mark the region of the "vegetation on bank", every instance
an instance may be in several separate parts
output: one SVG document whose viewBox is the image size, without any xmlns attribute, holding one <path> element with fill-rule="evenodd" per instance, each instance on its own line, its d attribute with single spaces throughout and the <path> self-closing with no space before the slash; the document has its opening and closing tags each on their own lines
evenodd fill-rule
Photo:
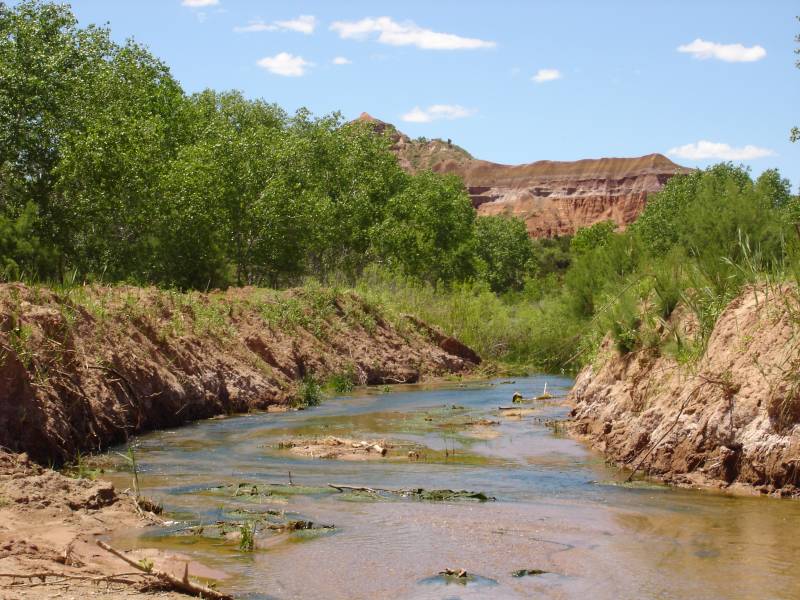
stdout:
<svg viewBox="0 0 800 600">
<path fill-rule="evenodd" d="M 569 238 L 529 240 L 523 222 L 510 217 L 476 217 L 461 180 L 425 171 L 412 176 L 402 171 L 389 148 L 390 140 L 364 123 L 345 123 L 339 114 L 315 117 L 303 109 L 291 116 L 277 106 L 233 92 L 206 91 L 187 96 L 164 63 L 136 42 L 114 43 L 107 28 L 79 26 L 67 5 L 27 0 L 12 7 L 0 3 L 0 278 L 71 287 L 87 282 L 147 284 L 188 292 L 236 285 L 350 287 L 396 316 L 409 312 L 459 338 L 487 358 L 557 371 L 572 371 L 591 360 L 606 332 L 611 332 L 621 353 L 643 348 L 672 352 L 685 362 L 698 355 L 721 310 L 747 284 L 764 278 L 781 279 L 797 274 L 800 204 L 778 172 L 770 169 L 754 180 L 746 169 L 728 163 L 672 178 L 661 192 L 652 197 L 639 221 L 625 233 L 616 231 L 613 223 L 600 223 Z M 689 340 L 667 330 L 668 317 L 682 303 L 698 318 L 699 335 Z M 279 318 L 317 319 L 312 313 L 275 315 Z M 316 383 L 307 382 L 304 393 L 316 398 Z"/>
</svg>

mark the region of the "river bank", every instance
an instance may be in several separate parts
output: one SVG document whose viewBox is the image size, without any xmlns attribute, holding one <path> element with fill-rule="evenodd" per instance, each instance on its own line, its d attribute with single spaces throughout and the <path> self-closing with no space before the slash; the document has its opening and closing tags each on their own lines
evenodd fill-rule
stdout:
<svg viewBox="0 0 800 600">
<path fill-rule="evenodd" d="M 585 368 L 577 378 L 569 399 L 574 405 L 571 431 L 589 443 L 616 464 L 674 485 L 721 488 L 734 492 L 800 496 L 800 390 L 798 372 L 800 361 L 800 325 L 797 290 L 789 286 L 767 285 L 747 289 L 721 312 L 701 357 L 689 363 L 679 361 L 675 355 L 650 348 L 621 355 L 607 337 L 595 363 Z M 665 325 L 664 336 L 677 334 L 690 342 L 699 330 L 698 323 L 688 310 L 677 310 Z"/>
<path fill-rule="evenodd" d="M 392 323 L 379 309 L 353 293 L 312 286 L 283 292 L 253 288 L 231 289 L 225 292 L 181 293 L 148 288 L 88 286 L 59 291 L 19 284 L 4 284 L 0 288 L 0 445 L 45 464 L 69 461 L 79 452 L 97 451 L 137 433 L 219 415 L 313 403 L 326 383 L 344 389 L 356 385 L 416 382 L 427 377 L 468 373 L 481 359 L 466 346 L 412 318 L 397 317 Z"/>
<path fill-rule="evenodd" d="M 68 588 L 71 593 L 89 589 L 94 597 L 116 598 L 145 593 L 171 598 L 171 593 L 152 590 L 152 579 L 128 574 L 132 569 L 95 545 L 97 539 L 160 522 L 158 518 L 139 509 L 129 494 L 119 492 L 108 482 L 69 478 L 35 463 L 54 465 L 71 461 L 82 452 L 95 452 L 149 430 L 164 428 L 218 415 L 297 407 L 318 402 L 324 385 L 348 389 L 356 385 L 402 383 L 471 372 L 481 360 L 470 348 L 415 319 L 403 317 L 390 322 L 378 309 L 356 295 L 315 287 L 279 292 L 250 288 L 208 293 L 180 293 L 147 288 L 90 286 L 59 291 L 20 284 L 0 284 L 0 449 L 0 557 L 3 573 L 20 577 L 0 577 L 0 588 L 15 598 L 49 598 L 56 589 Z M 183 563 L 174 552 L 168 558 L 143 556 L 181 576 Z M 192 574 L 218 575 L 192 563 Z"/>
</svg>

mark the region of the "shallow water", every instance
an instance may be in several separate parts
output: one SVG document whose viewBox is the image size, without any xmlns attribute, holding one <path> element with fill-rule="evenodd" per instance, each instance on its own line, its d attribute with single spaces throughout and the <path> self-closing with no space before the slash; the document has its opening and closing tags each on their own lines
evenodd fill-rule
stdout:
<svg viewBox="0 0 800 600">
<path fill-rule="evenodd" d="M 651 484 L 622 485 L 625 476 L 606 466 L 600 456 L 547 426 L 546 421 L 564 418 L 569 410 L 558 398 L 564 396 L 573 382 L 565 378 L 545 376 L 476 384 L 436 386 L 399 386 L 388 393 L 372 389 L 325 401 L 321 407 L 301 412 L 259 414 L 202 422 L 176 430 L 153 433 L 139 438 L 138 455 L 143 493 L 162 501 L 178 527 L 226 518 L 234 506 L 283 510 L 298 518 L 337 526 L 335 530 L 265 536 L 255 553 L 240 553 L 236 545 L 198 536 L 177 537 L 150 530 L 141 539 L 119 538 L 114 542 L 123 547 L 146 546 L 179 551 L 230 574 L 219 586 L 244 598 L 395 598 L 418 599 L 483 598 L 681 598 L 704 599 L 753 598 L 800 598 L 800 502 L 767 498 L 732 497 L 717 493 L 669 489 Z M 374 461 L 344 461 L 303 458 L 275 449 L 275 443 L 292 435 L 326 436 L 412 441 L 429 449 L 421 461 L 410 461 L 402 455 Z M 445 488 L 481 491 L 497 498 L 494 502 L 429 502 L 400 499 L 377 501 L 324 489 L 329 482 L 380 488 Z M 247 502 L 210 487 L 241 482 L 286 484 L 290 473 L 293 483 L 313 493 L 277 494 Z M 541 393 L 545 382 L 556 399 L 525 405 L 534 412 L 517 420 L 501 417 L 497 407 L 508 406 L 515 390 L 530 398 Z M 466 416 L 499 420 L 494 437 L 474 436 L 458 423 Z M 465 569 L 476 578 L 465 583 L 436 576 L 444 568 Z M 519 569 L 539 569 L 547 573 L 521 577 L 511 576 Z M 129 486 L 130 476 L 120 472 L 112 476 L 121 487 Z"/>
</svg>

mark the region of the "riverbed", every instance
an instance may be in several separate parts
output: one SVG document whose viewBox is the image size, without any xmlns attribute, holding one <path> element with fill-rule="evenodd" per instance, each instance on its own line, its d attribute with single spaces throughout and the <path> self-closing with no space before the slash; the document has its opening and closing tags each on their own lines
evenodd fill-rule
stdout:
<svg viewBox="0 0 800 600">
<path fill-rule="evenodd" d="M 135 447 L 142 493 L 163 502 L 171 526 L 115 538 L 117 546 L 158 548 L 186 555 L 226 575 L 218 587 L 246 599 L 405 598 L 409 599 L 528 598 L 800 598 L 800 503 L 788 500 L 734 496 L 713 492 L 673 489 L 646 482 L 624 483 L 627 474 L 607 466 L 601 456 L 564 435 L 560 423 L 570 412 L 564 400 L 573 381 L 563 377 L 537 376 L 510 380 L 361 389 L 305 411 L 254 414 L 207 421 L 139 437 Z M 380 440 L 390 447 L 387 455 L 366 460 L 336 460 L 292 454 L 280 442 L 297 438 Z M 243 552 L 234 540 L 204 535 L 207 526 L 267 513 L 315 524 L 313 528 L 289 532 L 257 531 L 254 552 Z M 391 490 L 445 489 L 481 492 L 488 500 L 470 498 L 430 501 L 407 495 L 338 492 L 327 484 Z M 122 488 L 130 486 L 129 472 L 106 474 Z M 438 576 L 445 569 L 466 570 L 468 578 Z M 512 405 L 515 391 L 531 401 Z M 273 490 L 250 495 L 248 489 Z"/>
</svg>

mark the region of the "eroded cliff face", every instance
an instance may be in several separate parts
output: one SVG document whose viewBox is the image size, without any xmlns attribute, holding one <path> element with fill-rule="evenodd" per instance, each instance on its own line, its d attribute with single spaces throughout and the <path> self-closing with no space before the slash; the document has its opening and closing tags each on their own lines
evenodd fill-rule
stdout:
<svg viewBox="0 0 800 600">
<path fill-rule="evenodd" d="M 395 153 L 401 166 L 411 173 L 426 169 L 442 173 L 454 173 L 463 179 L 475 207 L 480 215 L 508 214 L 523 219 L 532 237 L 548 237 L 573 234 L 578 229 L 606 220 L 614 220 L 622 229 L 633 222 L 643 210 L 649 195 L 660 190 L 671 176 L 691 171 L 676 164 L 660 153 L 634 158 L 613 158 L 591 159 L 567 162 L 541 161 L 517 166 L 505 165 L 475 159 L 466 151 L 449 141 L 435 140 L 413 140 L 392 126 L 365 113 L 358 119 L 372 124 L 377 131 L 391 136 Z"/>
<path fill-rule="evenodd" d="M 680 365 L 672 356 L 644 351 L 620 356 L 607 339 L 597 363 L 582 370 L 570 395 L 574 405 L 572 430 L 618 464 L 675 484 L 736 488 L 783 495 L 800 495 L 800 318 L 798 292 L 794 287 L 783 287 L 749 289 L 726 308 L 716 325 L 701 360 L 692 366 Z M 692 318 L 679 310 L 671 319 L 671 327 L 680 327 L 685 335 L 692 335 Z"/>
</svg>

